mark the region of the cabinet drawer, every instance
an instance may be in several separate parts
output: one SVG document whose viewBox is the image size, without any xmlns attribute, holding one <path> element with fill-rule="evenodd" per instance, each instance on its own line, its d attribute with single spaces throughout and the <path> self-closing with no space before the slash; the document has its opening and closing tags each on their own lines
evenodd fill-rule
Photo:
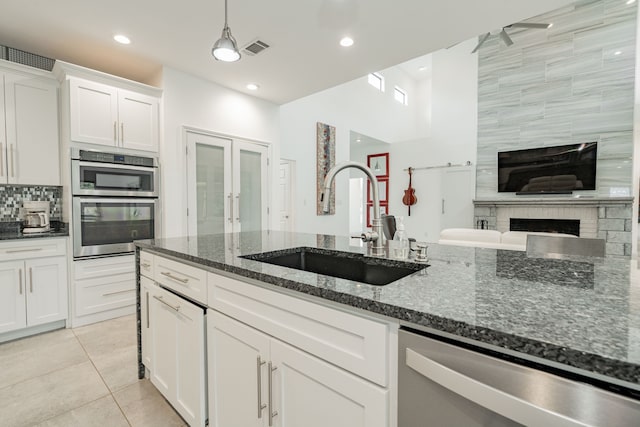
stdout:
<svg viewBox="0 0 640 427">
<path fill-rule="evenodd" d="M 77 316 L 82 316 L 133 305 L 136 303 L 135 280 L 135 273 L 131 273 L 114 275 L 109 277 L 101 277 L 76 281 L 75 284 L 75 308 Z"/>
<path fill-rule="evenodd" d="M 148 252 L 144 251 L 140 251 L 140 274 L 151 279 L 155 278 L 154 277 L 154 255 Z"/>
<path fill-rule="evenodd" d="M 389 325 L 383 322 L 368 319 L 270 290 L 221 275 L 209 273 L 208 279 L 209 293 L 209 306 L 225 314 L 340 367 L 370 380 L 382 386 L 387 386 L 389 382 L 388 363 L 390 359 Z"/>
<path fill-rule="evenodd" d="M 34 239 L 14 240 L 0 243 L 0 258 L 3 260 L 20 260 L 32 258 L 37 258 L 53 256 L 62 256 L 66 255 L 66 238 L 46 238 L 44 239 Z"/>
<path fill-rule="evenodd" d="M 128 274 L 135 275 L 135 255 L 119 256 L 73 261 L 74 271 L 74 280 L 82 280 L 94 278 L 109 277 L 116 275 Z"/>
<path fill-rule="evenodd" d="M 155 255 L 153 268 L 154 274 L 154 280 L 158 283 L 176 292 L 203 304 L 207 304 L 207 273 L 203 270 L 175 261 Z"/>
</svg>

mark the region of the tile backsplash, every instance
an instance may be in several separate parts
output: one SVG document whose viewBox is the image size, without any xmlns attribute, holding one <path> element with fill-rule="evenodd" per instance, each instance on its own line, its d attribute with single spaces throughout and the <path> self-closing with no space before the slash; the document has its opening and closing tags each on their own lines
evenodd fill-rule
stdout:
<svg viewBox="0 0 640 427">
<path fill-rule="evenodd" d="M 62 186 L 38 186 L 16 185 L 0 185 L 0 222 L 12 222 L 19 221 L 19 211 L 22 206 L 22 201 L 50 201 L 50 218 L 53 220 L 61 220 L 62 216 Z"/>
</svg>

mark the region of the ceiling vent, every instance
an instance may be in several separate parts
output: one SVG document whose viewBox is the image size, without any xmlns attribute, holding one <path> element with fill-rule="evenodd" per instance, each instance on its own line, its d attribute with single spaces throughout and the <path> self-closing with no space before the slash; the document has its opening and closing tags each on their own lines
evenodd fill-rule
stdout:
<svg viewBox="0 0 640 427">
<path fill-rule="evenodd" d="M 270 48 L 268 44 L 260 40 L 255 40 L 244 47 L 242 51 L 244 53 L 251 56 L 254 56 L 258 54 L 268 48 Z"/>
<path fill-rule="evenodd" d="M 52 71 L 55 60 L 53 59 L 5 46 L 0 46 L 0 58 L 6 60 L 13 62 L 48 71 Z"/>
</svg>

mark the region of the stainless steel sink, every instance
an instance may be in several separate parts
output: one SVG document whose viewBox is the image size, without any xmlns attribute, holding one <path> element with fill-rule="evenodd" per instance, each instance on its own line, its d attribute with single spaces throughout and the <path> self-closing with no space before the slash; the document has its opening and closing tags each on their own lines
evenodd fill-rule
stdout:
<svg viewBox="0 0 640 427">
<path fill-rule="evenodd" d="M 244 258 L 295 269 L 364 283 L 372 285 L 385 285 L 423 269 L 429 265 L 378 258 L 367 257 L 361 254 L 305 247 L 298 247 L 285 250 L 261 253 L 243 256 Z"/>
</svg>

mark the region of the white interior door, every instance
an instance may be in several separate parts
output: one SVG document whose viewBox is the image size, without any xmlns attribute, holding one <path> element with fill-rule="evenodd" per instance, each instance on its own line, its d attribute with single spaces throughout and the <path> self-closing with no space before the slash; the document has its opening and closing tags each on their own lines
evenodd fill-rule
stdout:
<svg viewBox="0 0 640 427">
<path fill-rule="evenodd" d="M 187 165 L 188 231 L 189 235 L 202 235 L 228 232 L 232 231 L 233 219 L 231 211 L 232 185 L 231 140 L 195 132 L 187 132 Z"/>
<path fill-rule="evenodd" d="M 281 160 L 280 164 L 279 175 L 280 203 L 280 230 L 287 231 L 293 231 L 293 215 L 292 211 L 293 201 L 293 181 L 292 177 L 293 173 L 294 161 L 288 160 Z"/>
<path fill-rule="evenodd" d="M 442 185 L 441 193 L 442 197 L 441 204 L 441 229 L 450 228 L 473 228 L 474 207 L 473 205 L 474 191 L 473 170 L 470 168 L 455 170 L 445 170 L 441 181 Z"/>
<path fill-rule="evenodd" d="M 234 205 L 232 210 L 234 219 L 233 232 L 262 230 L 267 228 L 268 220 L 268 148 L 263 145 L 240 140 L 233 140 L 233 191 Z"/>
</svg>

